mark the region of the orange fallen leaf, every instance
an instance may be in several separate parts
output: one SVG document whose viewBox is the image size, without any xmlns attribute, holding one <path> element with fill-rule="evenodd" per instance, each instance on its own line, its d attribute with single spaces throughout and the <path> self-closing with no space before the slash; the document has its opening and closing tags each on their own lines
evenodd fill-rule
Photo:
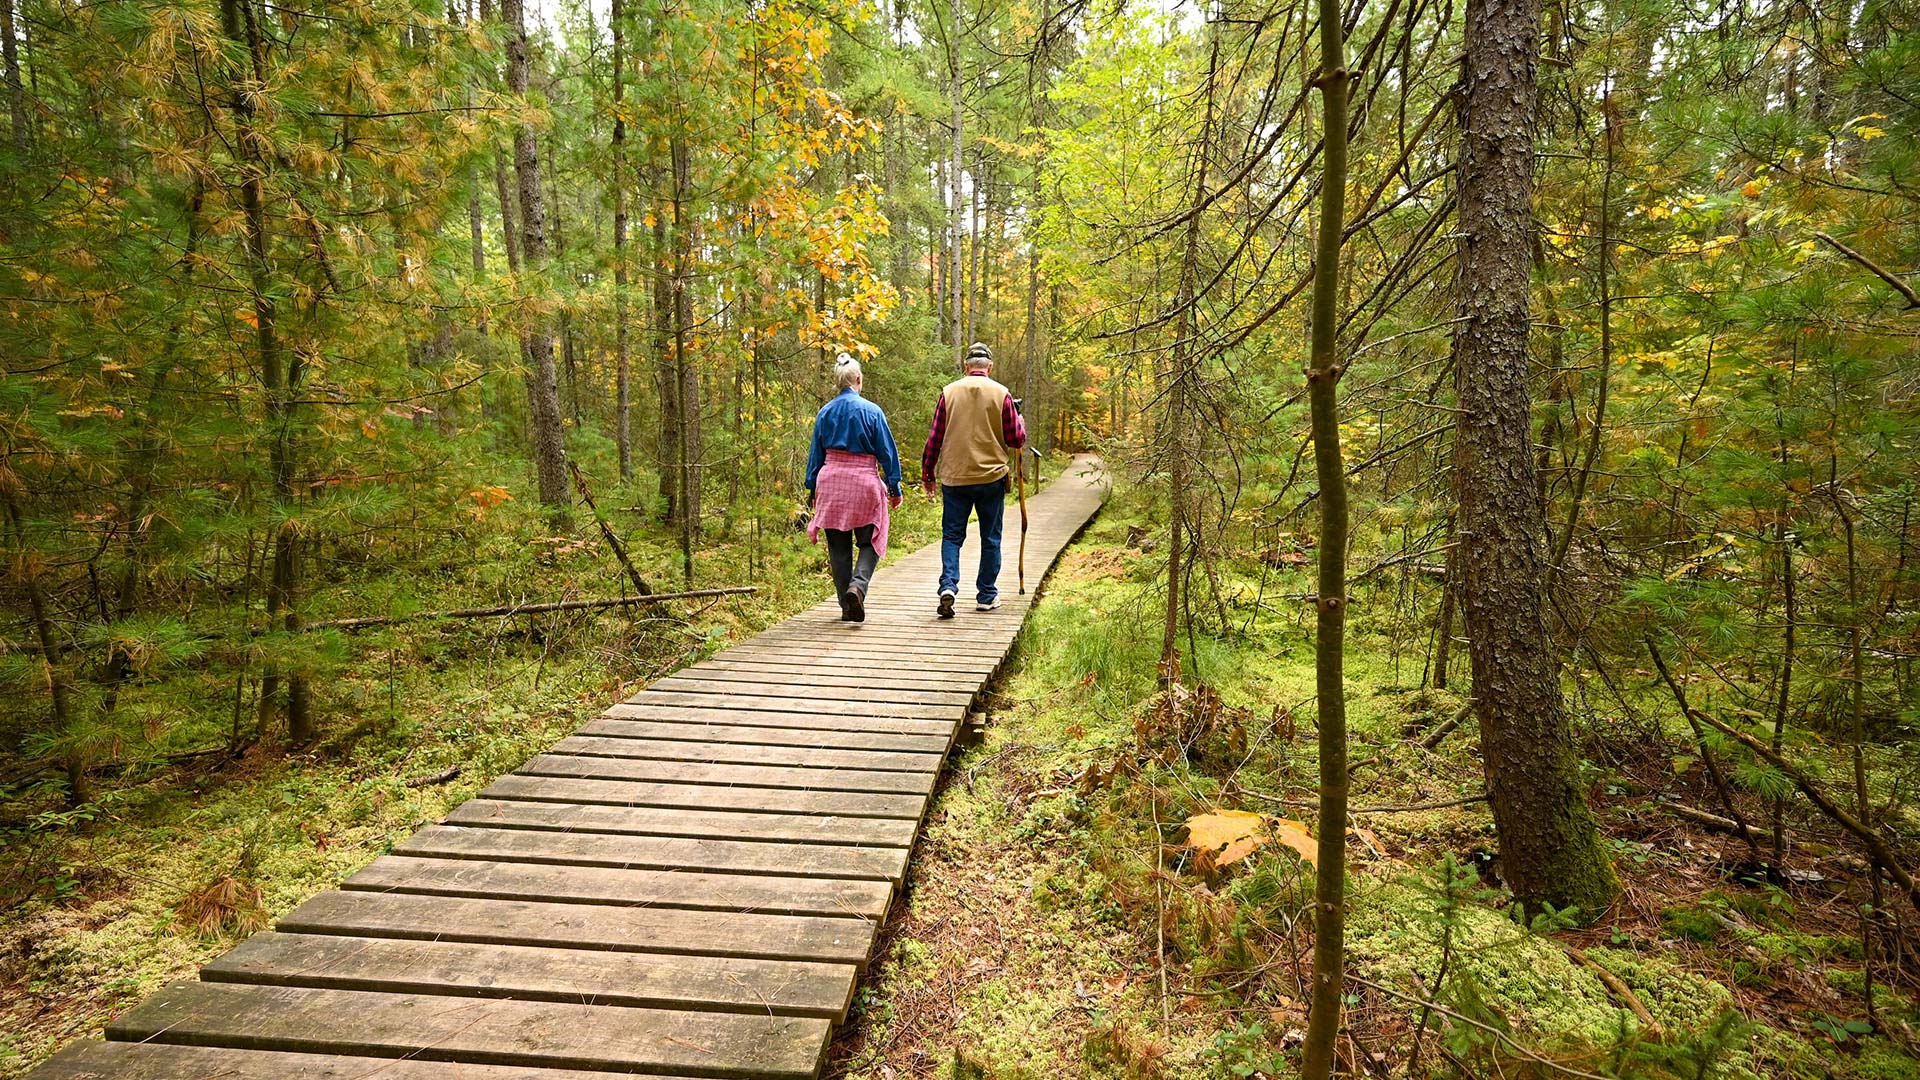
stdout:
<svg viewBox="0 0 1920 1080">
<path fill-rule="evenodd" d="M 1304 824 L 1294 820 L 1244 811 L 1218 811 L 1195 816 L 1187 821 L 1188 839 L 1186 846 L 1196 850 L 1202 869 L 1215 869 L 1231 865 L 1254 853 L 1270 839 L 1276 840 L 1297 852 L 1311 864 L 1316 857 L 1316 844 Z"/>
</svg>

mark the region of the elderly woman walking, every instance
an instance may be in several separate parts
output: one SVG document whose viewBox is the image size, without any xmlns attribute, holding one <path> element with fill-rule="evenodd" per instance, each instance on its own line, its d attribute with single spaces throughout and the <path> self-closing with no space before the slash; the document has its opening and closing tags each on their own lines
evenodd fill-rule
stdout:
<svg viewBox="0 0 1920 1080">
<path fill-rule="evenodd" d="M 827 536 L 830 567 L 844 622 L 865 622 L 864 600 L 875 568 L 885 554 L 890 510 L 901 506 L 901 467 L 895 443 L 882 409 L 862 397 L 863 373 L 858 361 L 844 353 L 838 357 L 834 371 L 838 394 L 817 412 L 805 483 L 814 513 L 806 531 L 815 543 L 823 530 Z"/>
</svg>

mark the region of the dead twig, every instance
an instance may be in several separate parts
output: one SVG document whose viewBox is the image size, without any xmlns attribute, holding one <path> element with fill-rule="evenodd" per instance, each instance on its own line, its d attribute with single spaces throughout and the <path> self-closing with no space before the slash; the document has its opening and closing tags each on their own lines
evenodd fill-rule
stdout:
<svg viewBox="0 0 1920 1080">
<path fill-rule="evenodd" d="M 536 604 L 514 604 L 492 607 L 420 612 L 397 616 L 355 618 L 325 621 L 308 624 L 307 630 L 328 629 L 354 630 L 417 621 L 501 617 L 529 614 L 582 610 L 656 603 L 672 600 L 756 593 L 758 586 L 729 587 L 595 600 L 583 600 Z"/>
</svg>

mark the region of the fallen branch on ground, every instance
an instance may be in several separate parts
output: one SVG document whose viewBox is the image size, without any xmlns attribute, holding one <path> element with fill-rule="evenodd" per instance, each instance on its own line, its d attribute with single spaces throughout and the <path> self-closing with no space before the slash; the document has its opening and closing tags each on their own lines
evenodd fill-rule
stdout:
<svg viewBox="0 0 1920 1080">
<path fill-rule="evenodd" d="M 405 781 L 405 788 L 418 788 L 443 784 L 458 778 L 461 774 L 461 769 L 456 766 L 430 775 L 418 777 Z"/>
<path fill-rule="evenodd" d="M 1648 1029 L 1649 1033 L 1657 1037 L 1664 1034 L 1664 1029 L 1629 985 L 1612 972 L 1599 964 L 1577 947 L 1567 942 L 1558 942 L 1572 959 L 1588 969 L 1617 997 L 1623 1001 Z"/>
<path fill-rule="evenodd" d="M 1738 834 L 1744 831 L 1748 837 L 1757 840 L 1771 839 L 1767 831 L 1724 816 L 1683 804 L 1670 802 L 1657 804 L 1663 809 L 1677 816 L 1715 830 Z"/>
<path fill-rule="evenodd" d="M 565 611 L 585 610 L 654 603 L 670 600 L 747 594 L 757 592 L 758 586 L 737 586 L 732 587 L 665 593 L 597 600 L 586 600 L 421 612 L 397 616 L 356 618 L 325 621 L 308 624 L 307 630 L 328 629 L 351 630 L 416 621 L 497 617 Z"/>
<path fill-rule="evenodd" d="M 1698 718 L 1739 741 L 1757 756 L 1780 771 L 1825 815 L 1860 840 L 1888 874 L 1906 893 L 1911 904 L 1920 911 L 1920 885 L 1897 856 L 1891 844 L 1875 830 L 1865 825 L 1831 799 L 1804 773 L 1757 738 L 1736 729 L 1705 713 L 1696 711 Z"/>
<path fill-rule="evenodd" d="M 1486 801 L 1489 797 L 1485 792 L 1475 795 L 1447 801 L 1417 804 L 1385 805 L 1358 808 L 1348 811 L 1352 815 L 1401 812 L 1415 812 L 1458 807 Z"/>
<path fill-rule="evenodd" d="M 1466 719 L 1473 709 L 1473 703 L 1470 699 L 1451 717 L 1421 741 L 1420 746 L 1426 750 L 1433 750 Z"/>
</svg>

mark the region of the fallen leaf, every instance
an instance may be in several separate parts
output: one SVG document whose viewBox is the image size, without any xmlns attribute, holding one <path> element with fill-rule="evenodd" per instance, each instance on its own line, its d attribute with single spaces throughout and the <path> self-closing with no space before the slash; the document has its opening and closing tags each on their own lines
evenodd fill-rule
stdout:
<svg viewBox="0 0 1920 1080">
<path fill-rule="evenodd" d="M 1317 856 L 1317 844 L 1302 822 L 1245 811 L 1219 811 L 1196 816 L 1187 821 L 1188 841 L 1186 846 L 1199 852 L 1197 861 L 1203 870 L 1222 868 L 1246 858 L 1272 838 L 1294 850 L 1311 864 Z"/>
</svg>

